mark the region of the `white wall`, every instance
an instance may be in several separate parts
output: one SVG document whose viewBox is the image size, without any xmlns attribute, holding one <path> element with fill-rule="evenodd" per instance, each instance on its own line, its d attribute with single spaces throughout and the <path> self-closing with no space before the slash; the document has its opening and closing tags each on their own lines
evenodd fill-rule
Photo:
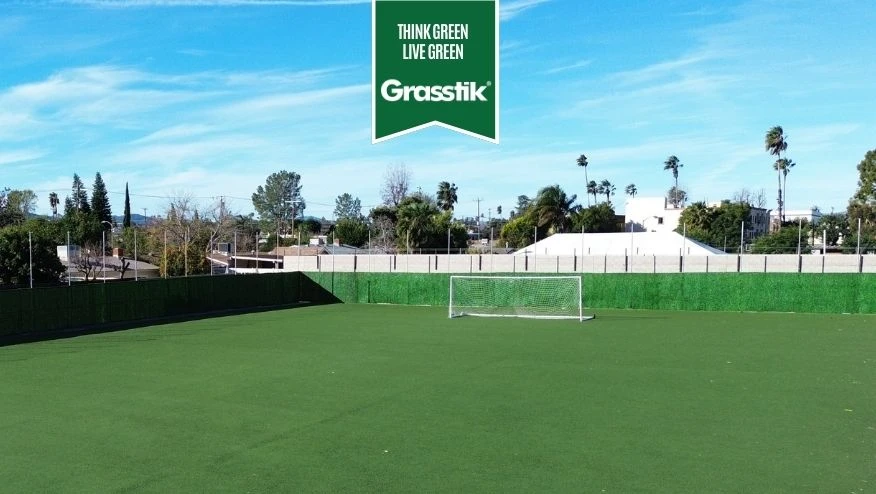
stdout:
<svg viewBox="0 0 876 494">
<path fill-rule="evenodd" d="M 648 255 L 627 257 L 622 255 L 564 256 L 549 256 L 495 255 L 341 255 L 303 256 L 285 256 L 284 261 L 284 271 L 298 271 L 299 261 L 301 271 L 354 272 L 469 273 L 623 273 L 722 273 L 747 272 L 858 273 L 876 273 L 876 255 L 778 255 L 672 256 Z M 260 269 L 259 272 L 272 272 L 272 269 Z M 255 272 L 253 268 L 245 272 Z"/>
</svg>

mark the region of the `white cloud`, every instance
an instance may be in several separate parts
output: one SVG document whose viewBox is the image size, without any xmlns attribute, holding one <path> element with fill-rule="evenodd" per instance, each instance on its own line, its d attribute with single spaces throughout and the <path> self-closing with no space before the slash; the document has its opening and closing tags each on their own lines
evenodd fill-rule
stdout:
<svg viewBox="0 0 876 494">
<path fill-rule="evenodd" d="M 525 11 L 542 4 L 546 3 L 551 0 L 507 0 L 500 3 L 500 16 L 503 21 L 512 19 Z"/>
<path fill-rule="evenodd" d="M 208 133 L 216 129 L 216 127 L 200 124 L 182 124 L 164 128 L 131 142 L 134 144 L 143 144 L 157 141 L 172 140 L 188 138 Z"/>
<path fill-rule="evenodd" d="M 555 74 L 563 72 L 570 71 L 577 69 L 586 67 L 592 64 L 592 60 L 582 60 L 577 62 L 570 64 L 557 67 L 550 69 L 544 72 L 546 74 Z"/>
<path fill-rule="evenodd" d="M 41 158 L 46 154 L 42 152 L 34 150 L 14 150 L 12 151 L 6 151 L 0 152 L 0 166 L 8 164 L 12 164 L 32 161 Z"/>
</svg>

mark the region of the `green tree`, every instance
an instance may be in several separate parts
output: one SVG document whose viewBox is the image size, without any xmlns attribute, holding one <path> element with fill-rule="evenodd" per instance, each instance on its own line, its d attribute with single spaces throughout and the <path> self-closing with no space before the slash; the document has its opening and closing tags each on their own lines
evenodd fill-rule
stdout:
<svg viewBox="0 0 876 494">
<path fill-rule="evenodd" d="M 24 285 L 29 284 L 31 260 L 30 253 L 32 252 L 33 279 L 35 283 L 51 283 L 59 281 L 61 275 L 65 272 L 65 268 L 58 258 L 55 240 L 42 229 L 31 232 L 24 226 L 13 226 L 0 230 L 0 285 Z M 29 234 L 32 236 L 29 243 Z"/>
<path fill-rule="evenodd" d="M 436 194 L 438 206 L 442 211 L 453 211 L 454 205 L 458 202 L 457 187 L 454 183 L 450 183 L 446 181 L 441 181 L 438 186 L 437 194 Z"/>
<path fill-rule="evenodd" d="M 632 184 L 628 184 L 625 188 L 625 193 L 630 196 L 634 198 L 637 194 L 637 188 L 635 184 L 631 183 Z"/>
<path fill-rule="evenodd" d="M 503 226 L 500 236 L 500 243 L 506 243 L 510 247 L 517 249 L 525 247 L 533 243 L 535 233 L 536 223 L 535 215 L 530 213 L 519 215 L 510 220 Z"/>
<path fill-rule="evenodd" d="M 777 199 L 779 216 L 780 220 L 784 222 L 784 201 L 782 193 L 782 183 L 783 169 L 779 166 L 778 161 L 782 158 L 782 154 L 786 151 L 788 144 L 782 126 L 774 126 L 768 130 L 765 136 L 765 150 L 772 156 L 777 156 L 777 161 L 772 167 L 777 171 L 778 183 L 778 195 Z"/>
<path fill-rule="evenodd" d="M 458 249 L 467 247 L 468 241 L 468 234 L 464 224 L 460 221 L 455 221 L 452 216 L 452 211 L 446 211 L 432 215 L 429 227 L 429 239 L 426 247 L 437 249 L 447 248 L 448 230 L 450 231 L 450 244 L 451 248 Z"/>
<path fill-rule="evenodd" d="M 366 245 L 369 237 L 368 226 L 365 222 L 359 219 L 346 217 L 338 220 L 334 227 L 334 235 L 341 243 L 356 247 L 361 247 Z"/>
<path fill-rule="evenodd" d="M 673 185 L 667 192 L 666 197 L 667 200 L 673 207 L 678 208 L 683 207 L 687 201 L 688 195 L 686 191 Z"/>
<path fill-rule="evenodd" d="M 274 229 L 278 223 L 281 224 L 303 215 L 306 205 L 301 193 L 300 174 L 283 170 L 269 175 L 264 186 L 258 186 L 257 191 L 251 195 L 254 208 L 263 222 L 267 223 Z"/>
<path fill-rule="evenodd" d="M 9 195 L 12 190 L 5 188 L 0 190 L 0 228 L 10 225 L 19 224 L 25 220 L 21 210 L 15 207 L 14 204 L 10 204 Z"/>
<path fill-rule="evenodd" d="M 23 190 L 10 190 L 7 194 L 8 207 L 20 213 L 20 217 L 26 220 L 34 214 L 37 200 L 37 195 L 31 190 L 25 189 Z"/>
<path fill-rule="evenodd" d="M 837 246 L 840 238 L 843 238 L 846 247 L 856 248 L 856 244 L 853 243 L 856 238 L 849 223 L 847 214 L 843 213 L 834 213 L 821 216 L 817 230 L 826 232 L 826 238 L 828 246 Z M 857 225 L 854 225 L 855 231 L 857 230 Z"/>
<path fill-rule="evenodd" d="M 87 191 L 78 174 L 74 173 L 73 179 L 71 205 L 76 210 L 86 214 L 90 212 L 91 208 L 88 199 Z"/>
<path fill-rule="evenodd" d="M 162 255 L 159 267 L 161 275 L 171 277 L 202 274 L 210 273 L 210 266 L 209 262 L 206 258 L 206 251 L 200 248 L 197 242 L 191 242 L 178 245 L 168 246 L 166 256 Z"/>
<path fill-rule="evenodd" d="M 665 161 L 663 170 L 670 170 L 673 176 L 674 180 L 674 190 L 677 191 L 679 190 L 678 185 L 678 181 L 679 169 L 684 166 L 680 162 L 678 157 L 674 155 L 670 155 Z M 676 194 L 672 201 L 673 205 L 677 208 L 683 202 L 680 202 L 680 198 Z"/>
<path fill-rule="evenodd" d="M 786 226 L 770 234 L 762 236 L 756 239 L 752 247 L 752 253 L 759 254 L 797 254 L 798 238 L 800 238 L 800 253 L 808 252 L 808 228 L 800 234 L 797 226 Z"/>
<path fill-rule="evenodd" d="M 361 220 L 362 216 L 361 209 L 361 203 L 359 198 L 353 198 L 349 193 L 345 193 L 336 197 L 335 204 L 334 217 L 339 220 L 344 219 L 350 219 Z"/>
<path fill-rule="evenodd" d="M 708 206 L 703 202 L 696 202 L 687 207 L 680 216 L 679 225 L 675 231 L 679 233 L 685 233 L 688 237 L 716 248 L 724 249 L 730 240 L 735 247 L 740 234 L 740 228 L 743 221 L 748 221 L 750 214 L 751 206 L 746 203 L 723 201 L 718 207 Z"/>
<path fill-rule="evenodd" d="M 537 225 L 550 231 L 561 233 L 569 230 L 571 223 L 571 214 L 577 209 L 574 205 L 576 199 L 576 195 L 568 196 L 559 185 L 553 185 L 542 188 L 539 192 L 535 200 L 534 211 L 536 219 Z"/>
<path fill-rule="evenodd" d="M 424 247 L 427 242 L 428 236 L 428 228 L 433 215 L 438 214 L 437 207 L 425 201 L 409 197 L 402 201 L 398 208 L 397 235 L 399 247 L 405 248 Z"/>
<path fill-rule="evenodd" d="M 583 231 L 587 233 L 609 233 L 618 231 L 616 214 L 610 203 L 600 203 L 589 207 L 580 209 L 572 215 L 572 224 L 575 232 Z"/>
<path fill-rule="evenodd" d="M 585 186 L 588 186 L 590 182 L 588 177 L 587 168 L 589 164 L 588 159 L 583 153 L 576 160 L 577 165 L 584 168 L 585 176 Z M 589 189 L 587 196 L 588 203 L 588 207 L 590 206 L 589 197 Z"/>
<path fill-rule="evenodd" d="M 871 227 L 876 227 L 876 149 L 867 152 L 863 160 L 858 164 L 857 169 L 859 174 L 858 187 L 855 193 L 850 200 L 847 212 L 850 223 L 857 225 L 857 221 L 860 217 L 864 226 Z"/>
<path fill-rule="evenodd" d="M 517 198 L 517 215 L 523 215 L 529 209 L 533 202 L 531 198 L 526 195 L 519 195 Z"/>
<path fill-rule="evenodd" d="M 112 223 L 112 214 L 107 191 L 105 184 L 99 171 L 95 176 L 95 179 L 92 190 L 91 209 L 95 214 L 98 221 L 102 222 L 104 221 Z"/>
<path fill-rule="evenodd" d="M 123 225 L 124 228 L 131 228 L 131 209 L 129 191 L 128 185 L 126 182 L 124 206 Z"/>
</svg>

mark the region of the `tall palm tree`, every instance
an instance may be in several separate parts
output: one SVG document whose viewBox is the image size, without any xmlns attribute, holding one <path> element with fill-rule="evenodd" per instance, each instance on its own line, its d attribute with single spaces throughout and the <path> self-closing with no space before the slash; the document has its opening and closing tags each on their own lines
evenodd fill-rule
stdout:
<svg viewBox="0 0 876 494">
<path fill-rule="evenodd" d="M 582 153 L 577 159 L 577 165 L 583 167 L 585 172 L 585 183 L 589 186 L 590 180 L 589 182 L 587 171 L 588 162 L 587 157 Z M 587 196 L 588 203 L 588 207 L 590 206 L 589 195 L 589 189 Z"/>
<path fill-rule="evenodd" d="M 634 198 L 637 194 L 637 188 L 635 184 L 631 183 L 625 187 L 625 193 L 630 196 Z"/>
<path fill-rule="evenodd" d="M 775 156 L 780 160 L 783 154 L 786 150 L 788 145 L 782 126 L 774 126 L 768 130 L 765 136 L 765 149 L 771 156 Z M 777 172 L 779 185 L 778 186 L 778 199 L 777 197 L 780 221 L 784 221 L 784 204 L 782 190 L 782 182 L 783 170 L 778 161 L 772 166 Z"/>
<path fill-rule="evenodd" d="M 679 158 L 674 155 L 670 155 L 664 163 L 664 170 L 671 170 L 672 172 L 675 183 L 675 190 L 678 191 L 678 169 L 684 166 L 679 162 Z M 675 203 L 676 208 L 678 203 L 678 198 L 676 194 Z"/>
<path fill-rule="evenodd" d="M 51 210 L 52 210 L 53 217 L 57 217 L 58 211 L 58 206 L 60 202 L 58 195 L 53 191 L 49 196 Z"/>
<path fill-rule="evenodd" d="M 438 184 L 437 199 L 439 208 L 444 211 L 451 211 L 454 209 L 454 205 L 458 202 L 457 191 L 457 186 L 446 181 L 443 181 Z"/>
<path fill-rule="evenodd" d="M 548 228 L 561 233 L 567 230 L 571 222 L 571 214 L 577 209 L 574 205 L 577 195 L 568 196 L 559 185 L 545 187 L 540 190 L 535 201 L 535 210 L 538 226 Z"/>
<path fill-rule="evenodd" d="M 606 202 L 610 204 L 611 202 L 610 197 L 615 194 L 616 188 L 609 180 L 606 179 L 601 181 L 600 186 L 603 192 L 606 196 Z"/>
<path fill-rule="evenodd" d="M 599 187 L 596 181 L 589 181 L 587 185 L 588 203 L 589 206 L 589 195 L 592 194 L 594 198 L 594 202 L 597 202 L 597 194 L 603 193 L 599 189 Z"/>
</svg>

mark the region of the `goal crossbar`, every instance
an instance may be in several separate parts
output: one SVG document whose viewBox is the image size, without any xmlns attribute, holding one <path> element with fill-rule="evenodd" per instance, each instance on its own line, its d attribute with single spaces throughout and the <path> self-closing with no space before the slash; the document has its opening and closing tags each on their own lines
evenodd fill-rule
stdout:
<svg viewBox="0 0 876 494">
<path fill-rule="evenodd" d="M 583 312 L 583 290 L 581 276 L 540 276 L 452 275 L 450 279 L 449 296 L 449 317 L 471 316 L 486 317 L 518 317 L 548 319 L 576 319 L 580 321 L 592 319 L 596 316 L 586 316 Z"/>
</svg>

